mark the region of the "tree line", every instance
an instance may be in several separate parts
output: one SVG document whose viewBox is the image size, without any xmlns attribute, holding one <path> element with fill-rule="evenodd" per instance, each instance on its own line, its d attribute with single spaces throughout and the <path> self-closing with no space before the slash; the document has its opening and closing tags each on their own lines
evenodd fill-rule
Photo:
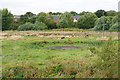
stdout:
<svg viewBox="0 0 120 80">
<path fill-rule="evenodd" d="M 103 20 L 104 22 L 105 29 L 104 30 L 114 31 L 118 31 L 119 29 L 118 23 L 119 25 L 118 16 L 119 15 L 118 12 L 117 12 L 113 10 L 108 11 L 102 10 L 98 10 L 95 12 L 94 13 L 90 12 L 86 12 L 84 11 L 80 13 L 78 13 L 74 11 L 62 13 L 60 12 L 53 13 L 51 12 L 47 13 L 41 12 L 36 15 L 31 12 L 28 12 L 23 15 L 21 15 L 19 19 L 16 21 L 15 22 L 13 14 L 9 11 L 7 10 L 9 9 L 4 9 L 0 10 L 0 19 L 2 19 L 2 28 L 3 32 L 5 30 L 18 30 L 22 31 L 29 30 L 47 30 L 63 28 L 74 28 L 85 29 L 102 30 L 103 26 Z M 76 16 L 77 15 L 81 16 L 79 17 L 78 22 L 73 22 L 73 16 Z M 54 20 L 54 16 L 56 15 L 60 15 L 59 19 L 56 23 Z"/>
</svg>

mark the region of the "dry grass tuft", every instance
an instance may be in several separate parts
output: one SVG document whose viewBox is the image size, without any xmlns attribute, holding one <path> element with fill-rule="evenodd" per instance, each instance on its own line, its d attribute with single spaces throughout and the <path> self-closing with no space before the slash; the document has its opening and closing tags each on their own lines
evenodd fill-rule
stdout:
<svg viewBox="0 0 120 80">
<path fill-rule="evenodd" d="M 8 38 L 6 37 L 0 36 L 0 40 Z"/>
<path fill-rule="evenodd" d="M 114 40 L 120 40 L 119 37 L 114 37 L 113 41 Z"/>
<path fill-rule="evenodd" d="M 100 37 L 102 38 L 98 38 L 95 40 L 100 41 L 106 41 L 110 38 L 104 37 Z"/>
<path fill-rule="evenodd" d="M 26 36 L 38 36 L 38 34 L 32 33 L 30 34 L 26 34 Z"/>
<path fill-rule="evenodd" d="M 0 36 L 9 36 L 9 34 L 7 33 L 4 33 L 0 34 Z"/>
<path fill-rule="evenodd" d="M 24 39 L 24 37 L 20 36 L 11 36 L 7 39 L 13 40 Z"/>
</svg>

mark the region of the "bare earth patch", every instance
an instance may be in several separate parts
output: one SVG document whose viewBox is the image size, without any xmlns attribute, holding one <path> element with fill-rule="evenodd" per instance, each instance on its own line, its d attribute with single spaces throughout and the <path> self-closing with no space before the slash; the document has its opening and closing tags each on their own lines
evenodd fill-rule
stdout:
<svg viewBox="0 0 120 80">
<path fill-rule="evenodd" d="M 85 48 L 89 48 L 85 46 L 50 46 L 48 47 L 42 47 L 45 49 L 74 49 Z"/>
</svg>

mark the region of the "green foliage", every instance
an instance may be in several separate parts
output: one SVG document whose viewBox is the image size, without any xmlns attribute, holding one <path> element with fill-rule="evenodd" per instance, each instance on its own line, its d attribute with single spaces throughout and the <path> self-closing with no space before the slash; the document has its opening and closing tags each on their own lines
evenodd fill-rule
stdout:
<svg viewBox="0 0 120 80">
<path fill-rule="evenodd" d="M 28 22 L 28 15 L 26 14 L 22 15 L 21 15 L 19 19 L 18 18 L 18 22 L 21 24 L 25 24 L 24 23 Z"/>
<path fill-rule="evenodd" d="M 14 21 L 14 22 L 10 28 L 12 30 L 17 30 L 20 25 L 21 25 L 18 21 Z"/>
<path fill-rule="evenodd" d="M 74 11 L 69 12 L 74 16 L 78 14 Z"/>
<path fill-rule="evenodd" d="M 56 12 L 55 15 L 61 15 L 63 13 L 59 12 Z"/>
<path fill-rule="evenodd" d="M 116 76 L 117 73 L 118 75 L 118 69 L 117 71 L 118 65 L 118 43 L 113 41 L 111 38 L 106 42 L 105 42 L 103 46 L 101 47 L 103 48 L 98 48 L 90 49 L 92 52 L 93 53 L 98 55 L 98 59 L 99 58 L 93 66 L 94 66 L 98 69 L 96 70 L 99 70 L 99 73 L 101 73 L 106 77 L 107 77 L 111 78 Z"/>
<path fill-rule="evenodd" d="M 18 29 L 18 30 L 22 31 L 31 30 L 43 30 L 47 29 L 47 27 L 44 23 L 36 21 L 36 22 L 37 23 L 33 24 L 29 22 L 28 22 L 24 24 L 19 26 Z"/>
<path fill-rule="evenodd" d="M 51 29 L 54 31 L 91 31 L 91 29 L 85 29 L 73 28 L 61 28 L 59 29 Z"/>
<path fill-rule="evenodd" d="M 110 31 L 119 31 L 120 29 L 119 25 L 120 23 L 117 22 L 111 26 L 109 30 Z"/>
<path fill-rule="evenodd" d="M 27 17 L 33 17 L 34 14 L 31 12 L 27 12 L 25 13 L 29 16 Z"/>
<path fill-rule="evenodd" d="M 93 30 L 103 30 L 103 17 L 100 18 L 95 22 L 95 26 Z M 109 17 L 104 17 L 104 30 L 109 30 L 111 22 L 111 18 Z"/>
<path fill-rule="evenodd" d="M 117 14 L 117 12 L 113 10 L 109 10 L 111 11 L 107 11 L 107 16 L 116 16 Z"/>
<path fill-rule="evenodd" d="M 104 10 L 97 10 L 95 13 L 99 19 L 102 15 L 103 17 L 103 12 L 105 17 L 107 15 L 107 12 Z"/>
<path fill-rule="evenodd" d="M 50 65 L 47 67 L 46 68 L 47 73 L 51 76 L 54 76 L 61 72 L 63 68 L 61 65 L 62 64 L 58 64 L 56 65 Z"/>
<path fill-rule="evenodd" d="M 57 13 L 53 12 L 55 13 L 49 12 L 51 15 L 61 15 L 63 13 L 59 12 L 55 12 Z"/>
<path fill-rule="evenodd" d="M 30 63 L 25 64 L 23 65 L 19 63 L 15 64 L 15 66 L 9 66 L 9 68 L 4 69 L 3 74 L 3 78 L 36 78 L 41 77 L 41 76 L 40 72 L 41 74 L 41 70 L 34 66 L 32 66 L 36 64 L 30 62 Z M 26 75 L 26 73 L 27 73 L 27 74 Z M 39 75 L 38 76 L 38 74 L 39 74 Z"/>
<path fill-rule="evenodd" d="M 81 16 L 87 14 L 88 13 L 92 13 L 90 12 L 86 12 L 84 11 L 78 14 L 81 15 Z"/>
<path fill-rule="evenodd" d="M 116 62 L 118 57 L 118 41 L 114 40 L 106 41 L 96 41 L 97 37 L 102 37 L 101 32 L 98 36 L 98 33 L 93 32 L 89 32 L 90 34 L 87 38 L 83 37 L 85 32 L 82 33 L 78 32 L 68 32 L 62 33 L 58 31 L 58 32 L 48 32 L 28 31 L 17 32 L 15 31 L 10 32 L 6 31 L 7 32 L 3 32 L 3 34 L 6 33 L 11 36 L 16 34 L 19 35 L 24 36 L 24 39 L 15 40 L 15 41 L 7 39 L 4 39 L 2 43 L 2 53 L 3 51 L 2 58 L 2 62 L 3 68 L 2 66 L 3 73 L 3 77 L 6 78 L 6 77 L 11 78 L 118 78 L 118 65 L 117 67 L 118 62 Z M 64 46 L 62 45 L 68 46 L 72 45 L 79 46 L 88 46 L 88 48 L 75 49 L 68 49 L 70 50 L 65 49 L 61 50 L 57 49 L 43 49 L 43 47 L 54 46 Z M 73 35 L 73 37 L 71 37 L 59 40 L 58 37 L 61 37 L 61 35 L 67 36 L 68 35 Z M 110 34 L 106 32 L 107 37 L 108 36 L 117 37 L 117 32 L 113 33 Z M 37 36 L 40 35 L 45 35 L 41 37 Z M 54 36 L 50 38 L 47 37 L 50 36 Z M 35 63 L 31 63 L 31 62 L 31 61 Z M 90 46 L 91 49 L 89 49 Z"/>
<path fill-rule="evenodd" d="M 71 28 L 72 27 L 74 22 L 73 21 L 73 17 L 69 12 L 65 12 L 65 13 L 61 15 L 57 23 L 57 27 L 60 28 Z"/>
<path fill-rule="evenodd" d="M 34 24 L 36 21 L 36 17 L 32 17 L 28 19 L 28 22 L 30 22 Z"/>
<path fill-rule="evenodd" d="M 48 29 L 51 29 L 56 28 L 56 23 L 55 23 L 52 15 L 44 13 L 45 12 L 42 12 L 37 15 L 37 20 L 35 21 L 40 22 L 41 22 L 47 25 Z"/>
<path fill-rule="evenodd" d="M 0 10 L 0 30 L 2 30 L 2 10 Z"/>
<path fill-rule="evenodd" d="M 111 26 L 118 22 L 118 16 L 114 16 L 112 20 Z"/>
<path fill-rule="evenodd" d="M 3 9 L 2 12 L 2 30 L 10 30 L 11 25 L 12 26 L 14 19 L 13 18 L 13 14 L 12 13 L 7 10 L 9 9 Z"/>
<path fill-rule="evenodd" d="M 35 25 L 34 26 L 34 30 L 43 30 L 47 29 L 47 27 L 44 23 L 36 21 Z"/>
<path fill-rule="evenodd" d="M 97 16 L 93 13 L 88 13 L 86 14 L 85 14 L 79 18 L 76 26 L 78 28 L 86 29 L 93 28 L 96 20 L 97 18 Z"/>
<path fill-rule="evenodd" d="M 36 19 L 36 18 L 32 12 L 26 12 L 26 14 L 20 16 L 20 19 L 18 19 L 18 23 L 21 24 L 23 24 L 27 22 L 35 23 Z"/>
<path fill-rule="evenodd" d="M 46 25 L 47 21 L 47 14 L 43 12 L 42 12 L 38 14 L 37 17 L 36 21 L 45 23 Z"/>
<path fill-rule="evenodd" d="M 31 22 L 27 22 L 24 24 L 19 26 L 18 29 L 19 30 L 21 31 L 32 30 L 34 29 L 34 24 L 30 23 Z"/>
</svg>

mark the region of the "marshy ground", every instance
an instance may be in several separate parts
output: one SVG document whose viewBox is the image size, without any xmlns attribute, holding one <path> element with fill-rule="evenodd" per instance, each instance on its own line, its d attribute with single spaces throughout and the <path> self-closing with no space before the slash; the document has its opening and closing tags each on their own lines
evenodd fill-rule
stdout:
<svg viewBox="0 0 120 80">
<path fill-rule="evenodd" d="M 2 61 L 3 77 L 22 78 L 46 78 L 44 77 L 51 78 L 74 78 L 72 77 L 79 78 L 117 78 L 118 76 L 118 48 L 119 39 L 118 36 L 118 32 L 106 32 L 104 33 L 104 37 L 102 36 L 102 32 L 95 32 L 89 31 L 85 32 L 69 31 L 6 31 L 1 34 L 0 38 L 2 42 Z M 86 38 L 85 35 L 87 32 L 88 36 Z"/>
</svg>

